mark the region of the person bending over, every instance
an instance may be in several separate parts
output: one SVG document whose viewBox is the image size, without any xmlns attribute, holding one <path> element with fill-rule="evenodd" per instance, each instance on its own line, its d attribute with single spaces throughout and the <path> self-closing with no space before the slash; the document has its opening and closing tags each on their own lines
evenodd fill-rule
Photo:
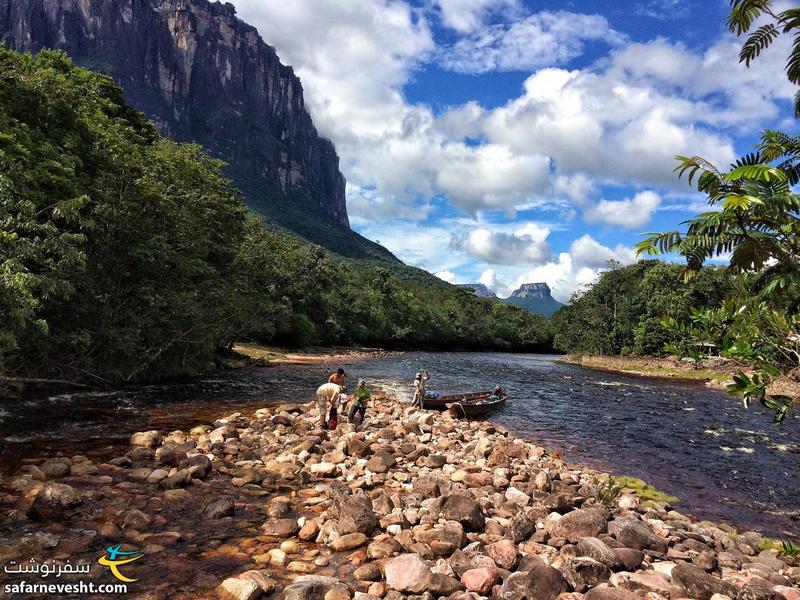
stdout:
<svg viewBox="0 0 800 600">
<path fill-rule="evenodd" d="M 316 399 L 320 417 L 320 425 L 324 430 L 327 425 L 327 417 L 330 408 L 335 406 L 340 394 L 343 394 L 343 387 L 334 383 L 325 383 L 318 388 L 316 394 Z"/>
</svg>

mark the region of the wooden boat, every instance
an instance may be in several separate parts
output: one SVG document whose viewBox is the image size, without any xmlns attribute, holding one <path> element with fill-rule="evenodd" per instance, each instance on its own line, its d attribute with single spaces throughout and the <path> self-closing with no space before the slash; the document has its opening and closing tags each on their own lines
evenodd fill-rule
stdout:
<svg viewBox="0 0 800 600">
<path fill-rule="evenodd" d="M 504 394 L 499 397 L 485 397 L 480 399 L 474 400 L 455 402 L 451 402 L 446 405 L 449 411 L 453 416 L 469 418 L 480 417 L 505 404 L 508 395 Z"/>
<path fill-rule="evenodd" d="M 434 397 L 428 396 L 424 399 L 423 408 L 431 410 L 447 410 L 447 403 L 466 402 L 473 402 L 489 398 L 493 391 L 481 391 L 479 392 L 474 392 L 445 395 L 441 395 Z"/>
<path fill-rule="evenodd" d="M 423 405 L 425 409 L 438 410 L 452 410 L 455 415 L 461 417 L 472 417 L 484 415 L 505 403 L 507 398 L 506 393 L 499 397 L 493 397 L 493 391 L 484 391 L 444 395 L 433 398 L 430 397 L 426 398 Z"/>
</svg>

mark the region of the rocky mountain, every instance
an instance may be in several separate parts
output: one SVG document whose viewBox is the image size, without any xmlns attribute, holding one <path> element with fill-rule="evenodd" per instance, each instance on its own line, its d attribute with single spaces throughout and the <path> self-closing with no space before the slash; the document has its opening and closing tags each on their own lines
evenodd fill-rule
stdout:
<svg viewBox="0 0 800 600">
<path fill-rule="evenodd" d="M 350 231 L 345 200 L 345 180 L 339 170 L 339 159 L 332 143 L 319 135 L 305 106 L 301 82 L 290 67 L 282 64 L 275 50 L 262 39 L 255 28 L 237 18 L 233 4 L 199 0 L 0 0 L 0 41 L 14 50 L 35 52 L 46 47 L 65 50 L 77 64 L 108 74 L 122 87 L 127 101 L 140 110 L 174 140 L 200 142 L 210 154 L 229 162 L 228 173 L 253 209 L 266 215 L 269 219 L 323 245 L 357 246 L 355 255 L 366 249 L 377 256 L 392 257 L 386 250 Z"/>
<path fill-rule="evenodd" d="M 553 298 L 549 286 L 543 283 L 527 283 L 522 285 L 507 298 L 498 299 L 505 304 L 517 306 L 527 310 L 532 313 L 551 315 L 564 305 Z M 483 284 L 477 283 L 457 284 L 459 287 L 472 290 L 478 297 L 498 298 L 495 292 Z"/>
<path fill-rule="evenodd" d="M 470 283 L 468 284 L 455 284 L 459 287 L 464 289 L 468 289 L 474 292 L 475 295 L 479 297 L 486 297 L 495 298 L 497 297 L 494 291 L 493 291 L 484 284 L 480 283 Z"/>
<path fill-rule="evenodd" d="M 552 314 L 564 305 L 553 298 L 549 286 L 545 283 L 541 282 L 539 283 L 529 283 L 523 284 L 507 298 L 502 301 L 506 304 L 518 306 L 527 310 L 530 312 L 548 315 Z"/>
</svg>

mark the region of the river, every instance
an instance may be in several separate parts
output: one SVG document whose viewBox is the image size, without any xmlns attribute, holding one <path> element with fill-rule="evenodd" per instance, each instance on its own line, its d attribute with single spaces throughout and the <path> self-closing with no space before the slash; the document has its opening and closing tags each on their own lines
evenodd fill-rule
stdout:
<svg viewBox="0 0 800 600">
<path fill-rule="evenodd" d="M 491 353 L 411 353 L 342 364 L 354 379 L 361 376 L 395 394 L 400 402 L 410 399 L 413 374 L 425 367 L 433 374 L 428 389 L 457 392 L 503 385 L 509 391 L 509 403 L 492 415 L 492 420 L 521 437 L 563 452 L 569 462 L 638 477 L 681 499 L 678 508 L 697 517 L 757 530 L 776 537 L 800 537 L 800 482 L 798 467 L 800 417 L 794 416 L 781 426 L 772 424 L 770 412 L 758 406 L 747 409 L 724 393 L 696 384 L 606 373 L 557 362 L 553 356 Z M 113 391 L 31 396 L 0 405 L 0 465 L 5 472 L 15 469 L 23 458 L 46 457 L 61 451 L 69 455 L 78 453 L 111 458 L 126 450 L 130 432 L 153 428 L 166 431 L 190 427 L 235 411 L 248 411 L 273 403 L 309 401 L 318 382 L 322 381 L 334 365 L 280 365 L 271 367 L 227 372 L 183 383 L 145 386 Z"/>
</svg>

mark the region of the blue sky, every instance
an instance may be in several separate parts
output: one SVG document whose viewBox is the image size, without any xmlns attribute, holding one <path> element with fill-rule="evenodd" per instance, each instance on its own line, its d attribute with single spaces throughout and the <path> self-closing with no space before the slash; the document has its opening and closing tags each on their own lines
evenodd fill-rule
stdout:
<svg viewBox="0 0 800 600">
<path fill-rule="evenodd" d="M 741 42 L 725 30 L 728 0 L 292 0 L 234 0 L 240 17 L 258 27 L 263 37 L 302 78 L 307 106 L 320 132 L 335 142 L 347 181 L 348 209 L 354 229 L 380 242 L 406 262 L 426 269 L 451 282 L 483 282 L 505 295 L 524 282 L 546 281 L 561 301 L 594 280 L 607 260 L 634 261 L 633 247 L 643 232 L 673 228 L 703 208 L 704 201 L 673 175 L 674 154 L 699 154 L 723 166 L 752 147 L 760 130 L 772 126 L 795 132 L 790 103 L 794 90 L 783 74 L 787 40 L 768 50 L 749 70 L 737 62 Z"/>
</svg>

